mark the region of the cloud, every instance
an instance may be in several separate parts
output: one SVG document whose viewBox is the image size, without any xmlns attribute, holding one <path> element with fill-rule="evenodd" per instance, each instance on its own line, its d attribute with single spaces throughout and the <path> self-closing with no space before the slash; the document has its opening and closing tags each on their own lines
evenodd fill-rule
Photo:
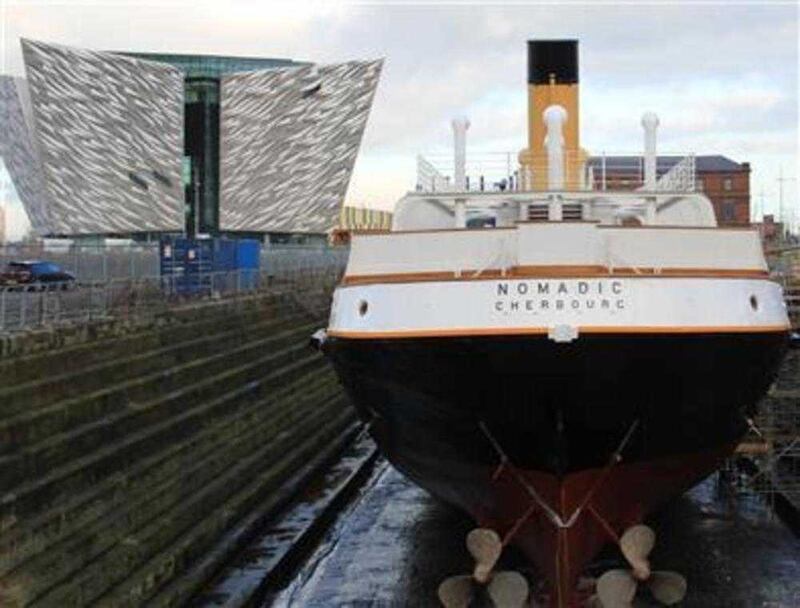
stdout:
<svg viewBox="0 0 800 608">
<path fill-rule="evenodd" d="M 414 183 L 414 158 L 419 151 L 450 149 L 450 119 L 465 114 L 470 117 L 469 153 L 503 149 L 515 152 L 526 144 L 525 40 L 533 38 L 579 38 L 581 47 L 582 141 L 591 149 L 637 150 L 641 146 L 640 114 L 649 109 L 661 115 L 660 148 L 714 152 L 753 162 L 754 191 L 761 185 L 774 191 L 773 163 L 783 164 L 788 172 L 797 166 L 798 44 L 798 6 L 791 4 L 739 4 L 675 3 L 502 6 L 454 5 L 351 5 L 328 2 L 113 2 L 102 3 L 14 3 L 6 9 L 2 63 L 13 72 L 22 73 L 17 37 L 24 36 L 91 48 L 288 57 L 324 62 L 381 57 L 387 58 L 348 197 L 356 202 L 387 208 Z"/>
<path fill-rule="evenodd" d="M 25 236 L 30 228 L 29 220 L 22 206 L 11 201 L 4 201 L 0 197 L 0 208 L 4 208 L 6 225 L 6 240 L 11 242 L 20 240 Z"/>
<path fill-rule="evenodd" d="M 513 152 L 526 145 L 525 39 L 577 37 L 581 43 L 582 139 L 589 148 L 635 152 L 641 147 L 640 113 L 652 109 L 661 115 L 660 141 L 662 149 L 728 154 L 742 160 L 754 159 L 753 185 L 771 170 L 757 160 L 777 153 L 787 167 L 797 165 L 797 7 L 785 5 L 687 6 L 680 6 L 516 7 L 369 7 L 351 14 L 335 44 L 361 54 L 381 53 L 389 57 L 363 147 L 364 158 L 379 155 L 412 157 L 418 152 L 449 150 L 451 117 L 464 114 L 470 117 L 469 153 L 505 149 Z M 375 179 L 375 203 L 387 207 L 392 201 Z"/>
<path fill-rule="evenodd" d="M 27 215 L 19 199 L 1 157 L 0 159 L 0 209 L 2 209 L 5 216 L 5 237 L 7 241 L 15 241 L 20 239 L 27 233 L 30 228 L 30 223 Z"/>
<path fill-rule="evenodd" d="M 608 89 L 588 87 L 584 91 L 582 101 L 586 138 L 602 145 L 609 141 L 616 143 L 622 137 L 629 141 L 634 132 L 639 132 L 639 115 L 646 110 L 659 114 L 661 124 L 660 135 L 677 142 L 700 134 L 711 135 L 734 132 L 740 136 L 756 136 L 767 131 L 777 130 L 797 137 L 797 96 L 784 87 L 763 77 L 755 76 L 728 80 L 689 78 L 685 81 L 666 86 L 656 83 Z"/>
</svg>

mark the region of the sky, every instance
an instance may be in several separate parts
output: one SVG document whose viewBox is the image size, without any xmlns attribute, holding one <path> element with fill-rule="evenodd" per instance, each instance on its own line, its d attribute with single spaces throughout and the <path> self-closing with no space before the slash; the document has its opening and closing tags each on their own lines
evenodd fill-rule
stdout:
<svg viewBox="0 0 800 608">
<path fill-rule="evenodd" d="M 103 50 L 125 50 L 282 57 L 325 63 L 357 59 L 385 58 L 383 72 L 346 199 L 347 204 L 387 209 L 415 183 L 415 155 L 448 153 L 452 146 L 451 119 L 463 115 L 470 119 L 467 156 L 478 160 L 498 151 L 515 154 L 527 145 L 526 40 L 537 38 L 577 38 L 580 42 L 581 145 L 592 152 L 640 154 L 642 143 L 640 116 L 647 110 L 660 115 L 659 152 L 721 154 L 752 166 L 751 185 L 753 215 L 779 211 L 779 176 L 782 169 L 785 216 L 800 222 L 798 116 L 798 2 L 550 2 L 505 4 L 449 3 L 381 3 L 225 1 L 74 1 L 0 0 L 0 73 L 24 75 L 19 37 Z M 5 173 L 0 166 L 0 204 L 5 205 L 12 238 L 23 234 L 28 222 Z"/>
</svg>

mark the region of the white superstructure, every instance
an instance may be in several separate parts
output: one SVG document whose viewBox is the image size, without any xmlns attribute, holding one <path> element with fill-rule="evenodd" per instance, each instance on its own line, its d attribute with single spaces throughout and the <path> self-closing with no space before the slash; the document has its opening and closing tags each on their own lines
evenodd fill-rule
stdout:
<svg viewBox="0 0 800 608">
<path fill-rule="evenodd" d="M 548 333 L 560 326 L 570 327 L 570 333 L 605 332 L 693 331 L 714 332 L 773 330 L 787 327 L 787 319 L 779 285 L 769 280 L 757 231 L 708 228 L 618 227 L 586 222 L 518 223 L 514 228 L 354 234 L 344 284 L 336 291 L 329 332 L 354 337 L 395 337 L 461 333 Z"/>
<path fill-rule="evenodd" d="M 518 190 L 470 191 L 463 187 L 463 138 L 467 121 L 454 122 L 458 170 L 455 187 L 443 192 L 410 192 L 397 203 L 391 233 L 354 233 L 344 282 L 335 294 L 329 334 L 362 339 L 457 335 L 545 334 L 558 341 L 570 341 L 589 333 L 700 333 L 781 331 L 789 327 L 780 287 L 770 280 L 758 233 L 752 228 L 718 228 L 710 201 L 700 192 L 664 189 L 676 179 L 671 173 L 657 179 L 655 168 L 657 116 L 647 113 L 641 119 L 645 131 L 644 182 L 641 188 L 626 191 L 592 190 L 565 191 L 561 132 L 567 117 L 562 106 L 550 106 L 544 111 L 550 165 L 547 191 Z M 484 227 L 469 229 L 467 218 L 477 219 Z"/>
</svg>

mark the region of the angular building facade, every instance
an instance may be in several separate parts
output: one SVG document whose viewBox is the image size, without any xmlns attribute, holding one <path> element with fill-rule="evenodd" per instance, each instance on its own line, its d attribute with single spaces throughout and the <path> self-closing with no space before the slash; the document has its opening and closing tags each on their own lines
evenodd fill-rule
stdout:
<svg viewBox="0 0 800 608">
<path fill-rule="evenodd" d="M 130 57 L 167 64 L 181 70 L 184 80 L 184 139 L 183 162 L 185 199 L 188 203 L 186 222 L 188 231 L 200 233 L 214 233 L 219 230 L 220 184 L 220 105 L 222 78 L 227 74 L 297 67 L 308 65 L 287 59 L 146 53 L 125 53 Z"/>
<path fill-rule="evenodd" d="M 26 209 L 33 230 L 38 234 L 47 234 L 51 229 L 49 197 L 34 133 L 32 111 L 26 83 L 23 79 L 0 75 L 0 155 L 13 182 L 18 196 Z"/>
<path fill-rule="evenodd" d="M 37 233 L 44 236 L 120 236 L 145 239 L 160 234 L 236 234 L 281 238 L 295 234 L 324 235 L 336 225 L 377 83 L 381 62 L 352 62 L 321 67 L 280 59 L 100 52 L 22 40 L 27 79 L 0 78 L 0 150 L 20 198 Z"/>
<path fill-rule="evenodd" d="M 183 146 L 183 78 L 178 70 L 170 66 L 115 55 L 22 40 L 22 44 L 39 153 L 48 195 L 46 199 L 51 233 L 62 235 L 118 234 L 181 230 L 184 219 L 184 204 L 181 183 L 181 158 Z"/>
<path fill-rule="evenodd" d="M 377 83 L 382 62 L 372 61 L 255 72 L 225 76 L 222 81 L 220 147 L 221 187 L 220 229 L 233 231 L 248 230 L 283 233 L 297 232 L 314 233 L 327 232 L 335 223 L 349 180 Z"/>
</svg>

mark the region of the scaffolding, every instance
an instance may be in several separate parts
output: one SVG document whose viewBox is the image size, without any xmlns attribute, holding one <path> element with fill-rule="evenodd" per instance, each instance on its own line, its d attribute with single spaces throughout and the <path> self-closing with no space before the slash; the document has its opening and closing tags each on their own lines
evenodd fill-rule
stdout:
<svg viewBox="0 0 800 608">
<path fill-rule="evenodd" d="M 751 427 L 750 433 L 740 445 L 735 456 L 728 461 L 723 469 L 723 476 L 740 491 L 752 492 L 771 500 L 780 495 L 793 505 L 795 509 L 800 510 L 800 386 L 800 351 L 793 350 L 784 364 L 781 377 L 762 402 L 757 417 L 750 421 Z M 780 385 L 793 383 L 793 387 Z"/>
<path fill-rule="evenodd" d="M 736 454 L 722 467 L 722 477 L 738 491 L 753 492 L 773 501 L 778 494 L 787 500 L 796 510 L 800 511 L 800 349 L 790 349 L 782 365 L 777 380 L 759 407 L 758 413 L 754 419 L 748 421 L 751 430 L 738 448 Z M 795 333 L 800 325 L 800 247 L 788 247 L 771 260 L 774 276 L 782 283 L 786 297 L 787 308 Z"/>
</svg>

